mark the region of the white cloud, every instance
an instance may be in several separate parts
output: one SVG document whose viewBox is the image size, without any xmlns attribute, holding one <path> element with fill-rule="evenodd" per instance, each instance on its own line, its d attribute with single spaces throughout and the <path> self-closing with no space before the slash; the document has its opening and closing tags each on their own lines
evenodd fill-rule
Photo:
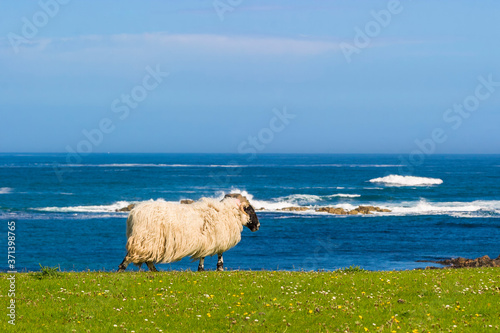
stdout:
<svg viewBox="0 0 500 333">
<path fill-rule="evenodd" d="M 64 38 L 37 39 L 20 47 L 22 53 L 23 47 L 26 51 L 35 49 L 47 51 L 53 49 L 65 52 L 99 48 L 115 48 L 140 49 L 149 48 L 155 51 L 163 51 L 167 52 L 189 50 L 197 50 L 214 54 L 222 53 L 260 55 L 315 55 L 339 50 L 338 43 L 331 41 L 300 38 L 265 37 L 251 36 L 236 36 L 209 34 L 180 34 L 158 33 L 144 33 L 140 34 L 92 35 Z M 10 47 L 8 41 L 4 40 L 2 44 L 4 48 Z"/>
</svg>

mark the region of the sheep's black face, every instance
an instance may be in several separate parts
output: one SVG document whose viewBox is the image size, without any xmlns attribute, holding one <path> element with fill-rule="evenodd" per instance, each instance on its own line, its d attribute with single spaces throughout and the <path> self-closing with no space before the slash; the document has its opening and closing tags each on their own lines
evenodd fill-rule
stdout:
<svg viewBox="0 0 500 333">
<path fill-rule="evenodd" d="M 248 223 L 245 225 L 253 232 L 258 231 L 260 227 L 260 223 L 256 214 L 255 211 L 251 205 L 247 205 L 247 206 L 243 208 L 246 214 L 248 214 L 250 218 Z"/>
<path fill-rule="evenodd" d="M 246 198 L 240 194 L 236 193 L 232 193 L 234 194 L 226 194 L 223 200 L 227 198 L 233 198 L 238 199 L 238 200 L 240 204 L 240 209 L 244 211 L 249 217 L 249 222 L 245 225 L 253 232 L 259 230 L 260 226 L 260 224 L 257 216 L 254 209 Z"/>
</svg>

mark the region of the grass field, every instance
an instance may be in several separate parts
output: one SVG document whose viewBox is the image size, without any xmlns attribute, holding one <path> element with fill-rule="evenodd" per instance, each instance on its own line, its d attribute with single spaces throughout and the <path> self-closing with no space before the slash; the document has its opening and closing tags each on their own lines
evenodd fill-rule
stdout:
<svg viewBox="0 0 500 333">
<path fill-rule="evenodd" d="M 158 273 L 140 272 L 112 273 L 91 272 L 75 273 L 21 273 L 16 275 L 16 327 L 8 323 L 9 318 L 3 314 L 0 331 L 83 332 L 207 332 L 224 331 L 267 332 L 492 332 L 500 331 L 500 268 L 481 268 L 476 269 L 460 269 L 371 272 L 354 269 L 332 272 L 243 271 L 215 272 L 162 272 Z M 2 288 L 0 292 L 4 311 L 7 315 L 9 282 L 6 274 L 1 274 Z"/>
</svg>

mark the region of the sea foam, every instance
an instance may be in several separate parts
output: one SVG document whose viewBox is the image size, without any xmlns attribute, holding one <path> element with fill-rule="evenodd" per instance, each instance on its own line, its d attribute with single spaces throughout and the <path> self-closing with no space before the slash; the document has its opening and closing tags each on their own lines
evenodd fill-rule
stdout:
<svg viewBox="0 0 500 333">
<path fill-rule="evenodd" d="M 447 215 L 461 217 L 497 217 L 500 213 L 500 201 L 494 200 L 478 200 L 470 202 L 430 202 L 422 198 L 420 201 L 408 202 L 386 205 L 381 205 L 381 207 L 390 209 L 392 211 L 391 215 L 407 216 L 412 215 Z"/>
<path fill-rule="evenodd" d="M 128 206 L 132 202 L 124 201 L 119 201 L 109 205 L 101 205 L 79 206 L 59 207 L 55 207 L 33 208 L 36 210 L 50 212 L 68 212 L 91 213 L 103 213 L 116 212 L 116 210 Z"/>
<path fill-rule="evenodd" d="M 333 198 L 357 198 L 362 196 L 357 194 L 336 193 L 338 194 L 324 195 L 302 194 L 295 194 L 287 196 L 274 199 L 276 201 L 280 201 L 285 202 L 290 204 L 294 204 L 303 205 L 312 204 Z"/>
<path fill-rule="evenodd" d="M 294 194 L 286 196 L 274 198 L 267 200 L 261 200 L 255 199 L 253 195 L 243 190 L 233 188 L 231 191 L 225 192 L 219 192 L 217 198 L 222 199 L 226 193 L 238 193 L 246 197 L 254 208 L 260 210 L 273 211 L 277 211 L 291 206 L 310 207 L 312 210 L 324 201 L 327 201 L 332 198 L 347 198 L 347 199 L 360 197 L 360 194 L 350 194 L 340 193 L 329 195 L 299 194 Z M 330 204 L 329 206 L 341 207 L 341 205 Z M 348 209 L 353 209 L 352 205 L 347 204 Z"/>
<path fill-rule="evenodd" d="M 283 208 L 290 207 L 291 205 L 290 203 L 285 201 L 279 200 L 268 201 L 255 199 L 253 195 L 244 190 L 236 189 L 234 188 L 227 192 L 219 192 L 217 198 L 221 200 L 226 194 L 231 193 L 238 193 L 245 197 L 250 203 L 254 208 L 259 210 L 262 209 L 270 211 L 276 211 Z"/>
<path fill-rule="evenodd" d="M 0 194 L 7 194 L 12 192 L 12 188 L 7 187 L 3 187 L 1 188 L 0 189 Z"/>
<path fill-rule="evenodd" d="M 389 176 L 372 179 L 368 182 L 375 183 L 383 183 L 387 185 L 394 186 L 419 186 L 438 185 L 443 183 L 443 180 L 436 178 L 432 178 L 409 176 L 393 175 L 389 175 Z"/>
<path fill-rule="evenodd" d="M 350 194 L 338 193 L 340 194 L 336 194 L 325 196 L 329 198 L 335 197 L 348 198 L 354 198 L 361 197 L 361 195 L 357 194 Z"/>
</svg>

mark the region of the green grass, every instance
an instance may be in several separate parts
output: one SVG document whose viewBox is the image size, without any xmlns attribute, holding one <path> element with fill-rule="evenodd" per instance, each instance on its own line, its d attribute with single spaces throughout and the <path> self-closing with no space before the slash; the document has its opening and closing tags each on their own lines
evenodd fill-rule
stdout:
<svg viewBox="0 0 500 333">
<path fill-rule="evenodd" d="M 41 277 L 33 273 L 23 273 L 16 276 L 16 331 L 69 332 L 144 332 L 148 331 L 185 332 L 243 331 L 248 332 L 480 332 L 498 332 L 500 324 L 500 268 L 428 270 L 381 272 L 368 272 L 355 267 L 332 272 L 242 271 L 216 272 L 163 272 L 157 273 L 141 272 L 109 273 L 93 272 L 45 274 Z M 2 306 L 5 310 L 9 301 L 7 274 L 0 274 Z M 7 324 L 8 317 L 3 316 L 0 326 L 0 332 L 14 331 L 12 325 Z"/>
<path fill-rule="evenodd" d="M 39 263 L 40 269 L 40 271 L 38 272 L 31 273 L 32 276 L 40 280 L 46 277 L 54 277 L 58 276 L 62 274 L 59 267 L 57 266 L 53 267 L 43 266 Z"/>
</svg>

